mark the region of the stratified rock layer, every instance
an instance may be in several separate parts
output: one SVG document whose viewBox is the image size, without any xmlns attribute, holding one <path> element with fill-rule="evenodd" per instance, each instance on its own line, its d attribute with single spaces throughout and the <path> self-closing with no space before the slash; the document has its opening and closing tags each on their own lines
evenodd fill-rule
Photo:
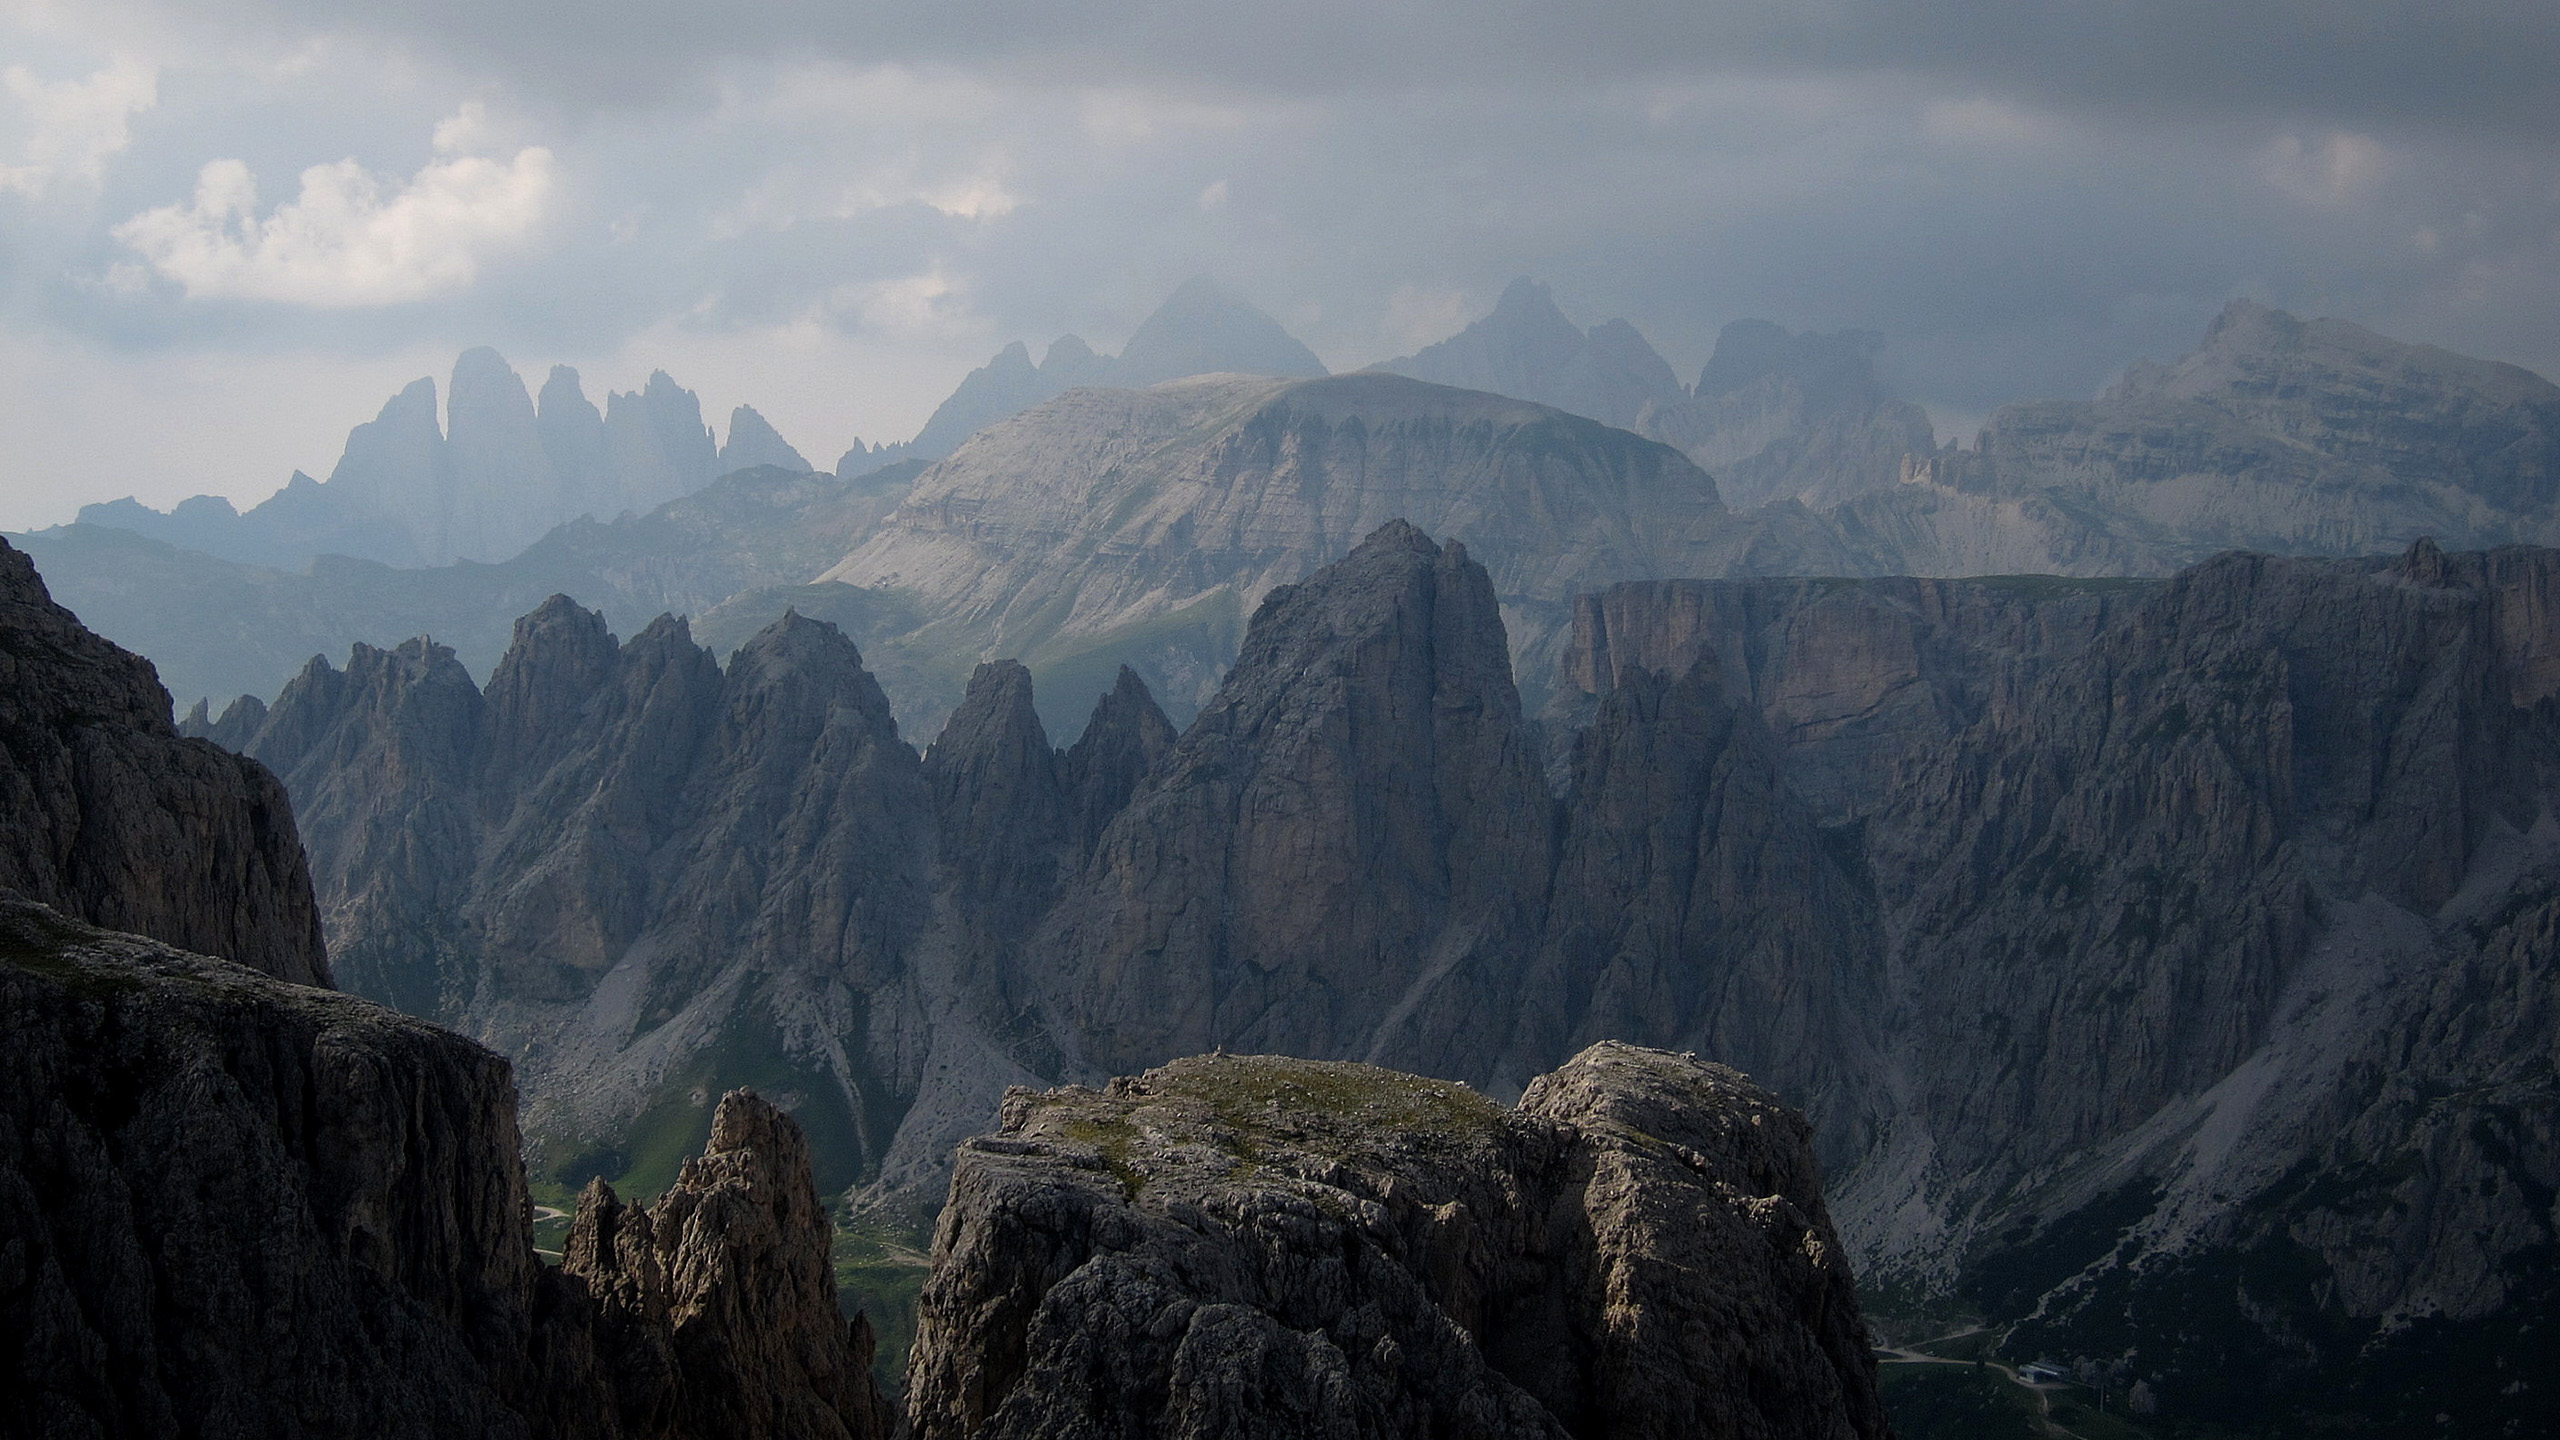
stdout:
<svg viewBox="0 0 2560 1440">
<path fill-rule="evenodd" d="M 138 932 L 183 948 L 223 956 L 290 981 L 327 986 L 330 974 L 309 876 L 286 791 L 264 767 L 202 741 L 180 739 L 171 721 L 170 704 L 149 663 L 98 637 L 51 600 L 26 555 L 0 542 L 0 817 L 0 886 L 109 928 Z"/>
<path fill-rule="evenodd" d="M 1538 1436 L 1883 1437 L 1871 1353 L 1846 1266 L 1823 1210 L 1803 1121 L 1731 1071 L 1686 1057 L 1607 1043 L 1539 1079 L 1511 1112 L 1457 1085 L 1354 1064 L 1224 1055 L 1183 1060 L 1105 1089 L 1009 1094 L 1000 1132 L 962 1147 L 908 1371 L 912 1421 L 923 1440 L 1023 1436 Z"/>
</svg>

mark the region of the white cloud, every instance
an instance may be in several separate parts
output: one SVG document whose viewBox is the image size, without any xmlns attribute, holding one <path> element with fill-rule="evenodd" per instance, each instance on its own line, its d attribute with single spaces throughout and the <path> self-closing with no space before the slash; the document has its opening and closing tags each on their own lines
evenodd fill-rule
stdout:
<svg viewBox="0 0 2560 1440">
<path fill-rule="evenodd" d="M 485 257 L 528 239 L 544 217 L 556 184 L 552 152 L 537 146 L 522 149 L 510 160 L 447 152 L 402 184 L 391 182 L 349 159 L 304 170 L 298 196 L 260 218 L 255 175 L 238 159 L 215 160 L 204 166 L 192 201 L 145 211 L 114 228 L 113 235 L 191 298 L 241 298 L 335 309 L 404 304 L 469 289 Z M 467 106 L 436 129 L 439 152 L 462 142 L 482 123 L 476 106 Z"/>
<path fill-rule="evenodd" d="M 1201 210 L 1214 212 L 1223 208 L 1228 202 L 1230 194 L 1229 182 L 1225 179 L 1219 179 L 1206 186 L 1198 195 L 1198 203 Z"/>
<path fill-rule="evenodd" d="M 132 118 L 157 103 L 157 71 L 151 64 L 121 56 L 85 79 L 47 82 L 20 65 L 0 71 L 0 83 L 31 122 L 21 150 L 22 164 L 0 164 L 0 189 L 38 195 L 59 179 L 95 184 L 102 176 L 106 162 L 130 144 Z"/>
<path fill-rule="evenodd" d="M 840 288 L 832 298 L 835 310 L 855 317 L 864 329 L 888 335 L 937 338 L 976 334 L 984 330 L 984 322 L 970 307 L 966 283 L 938 260 L 923 270 L 903 277 Z"/>
<path fill-rule="evenodd" d="M 2275 188 L 2298 201 L 2329 206 L 2343 205 L 2377 185 L 2389 168 L 2389 158 L 2382 145 L 2371 137 L 2341 130 L 2314 144 L 2294 134 L 2282 135 L 2261 151 L 2263 172 Z"/>
</svg>

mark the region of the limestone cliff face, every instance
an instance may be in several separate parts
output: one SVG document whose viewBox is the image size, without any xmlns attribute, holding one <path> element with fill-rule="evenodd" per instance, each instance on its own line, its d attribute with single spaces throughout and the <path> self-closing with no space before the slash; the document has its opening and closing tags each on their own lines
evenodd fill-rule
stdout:
<svg viewBox="0 0 2560 1440">
<path fill-rule="evenodd" d="M 1621 588 L 1586 605 L 1565 688 L 1601 687 L 1558 715 L 1589 720 L 1581 745 L 1609 744 L 1606 716 L 1659 690 L 1644 664 L 1683 664 L 1747 697 L 1864 896 L 1840 907 L 1862 934 L 1864 1012 L 1884 1017 L 1875 1075 L 1899 1099 L 1835 1171 L 1846 1233 L 1879 1271 L 1954 1290 L 1987 1313 L 2031 1317 L 2016 1342 L 2142 1379 L 2175 1410 L 2256 1424 L 2298 1405 L 2373 1414 L 2505 1416 L 2502 1386 L 2439 1380 L 2462 1354 L 2514 1355 L 2513 1317 L 2545 1301 L 2553 1176 L 2546 1038 L 2509 1027 L 2551 1005 L 2543 945 L 2560 855 L 2554 552 L 2519 549 L 2449 555 L 2424 542 L 2389 562 L 2224 557 L 2159 584 L 2114 589 L 2010 582 L 1723 583 Z M 1754 823 L 1729 810 L 1717 833 L 1749 837 Z"/>
<path fill-rule="evenodd" d="M 330 972 L 308 872 L 285 789 L 267 769 L 202 741 L 181 739 L 171 723 L 169 699 L 148 663 L 93 634 L 51 600 L 26 555 L 0 543 L 0 814 L 0 886 L 87 920 L 227 958 L 294 982 L 327 986 Z"/>
<path fill-rule="evenodd" d="M 1459 545 L 1443 548 L 1401 523 L 1385 527 L 1307 586 L 1276 589 L 1262 603 L 1230 680 L 1109 827 L 1035 950 L 1052 1009 L 1082 1064 L 1105 1070 L 1222 1044 L 1314 1055 L 1386 1057 L 1453 1067 L 1484 1080 L 1500 1022 L 1477 1002 L 1518 974 L 1523 939 L 1538 927 L 1548 868 L 1548 808 L 1532 733 L 1521 721 L 1490 581 Z"/>
<path fill-rule="evenodd" d="M 941 1222 L 908 1382 L 915 1433 L 930 1440 L 1063 1434 L 1563 1437 L 1568 1434 L 1884 1436 L 1872 1360 L 1842 1252 L 1825 1217 L 1802 1121 L 1728 1070 L 1663 1052 L 1607 1044 L 1536 1080 L 1513 1112 L 1456 1085 L 1359 1065 L 1224 1055 L 1181 1061 L 1104 1089 L 1009 1094 L 998 1134 L 964 1145 Z"/>
<path fill-rule="evenodd" d="M 1890 1112 L 1880 1064 L 1881 1019 L 1872 1000 L 1883 989 L 1873 896 L 1819 833 L 1813 812 L 1786 784 L 1777 744 L 1755 713 L 1727 697 L 1712 668 L 1697 664 L 1679 676 L 1628 667 L 1574 743 L 1569 792 L 1539 956 L 1516 1000 L 1515 1054 L 1549 1057 L 1607 1037 L 1683 1047 L 1740 1066 L 1821 1118 L 1825 1163 L 1844 1170 L 1864 1156 Z"/>
<path fill-rule="evenodd" d="M 1704 661 L 1726 693 L 1755 712 L 1779 747 L 1788 785 L 1826 821 L 1849 820 L 1880 806 L 1898 768 L 1944 745 L 2034 675 L 2081 652 L 2096 634 L 2151 590 L 2151 582 L 2022 577 L 2013 579 L 1687 580 L 1624 584 L 1577 600 L 1568 637 L 1555 651 L 1559 677 L 1545 716 L 1553 724 L 1579 725 L 1630 667 L 1677 678 Z"/>
<path fill-rule="evenodd" d="M 2231 547 L 2295 554 L 2387 554 L 2425 535 L 2464 547 L 2560 539 L 2560 387 L 2523 369 L 2393 340 L 2338 319 L 2301 319 L 2252 302 L 2233 302 L 2192 352 L 2170 367 L 2142 362 L 2092 402 L 2040 401 L 2001 408 L 1971 449 L 1914 455 L 1904 483 L 1857 499 L 1838 513 L 1849 540 L 1901 558 L 1892 568 L 1926 574 L 2009 573 L 2160 574 Z"/>
<path fill-rule="evenodd" d="M 645 1216 L 664 1242 L 645 1297 L 590 1243 L 560 1272 L 536 1257 L 508 1062 L 464 1038 L 352 996 L 281 982 L 238 965 L 83 925 L 26 901 L 0 901 L 0 1227 L 10 1238 L 0 1265 L 0 1435 L 453 1436 L 682 1440 L 878 1440 L 890 1419 L 867 1376 L 866 1332 L 841 1320 L 826 1259 L 828 1233 L 797 1126 L 750 1095 L 725 1101 L 712 1147 Z M 580 1213 L 582 1235 L 614 1232 L 611 1198 L 598 1194 Z"/>
<path fill-rule="evenodd" d="M 284 983 L 238 966 L 88 927 L 16 900 L 0 905 L 0 1226 L 11 1237 L 3 1297 L 0 1430 L 15 1435 L 195 1433 L 211 1436 L 525 1434 L 516 1409 L 540 1268 L 532 1249 L 506 1061 L 469 1042 L 355 998 Z"/>
</svg>

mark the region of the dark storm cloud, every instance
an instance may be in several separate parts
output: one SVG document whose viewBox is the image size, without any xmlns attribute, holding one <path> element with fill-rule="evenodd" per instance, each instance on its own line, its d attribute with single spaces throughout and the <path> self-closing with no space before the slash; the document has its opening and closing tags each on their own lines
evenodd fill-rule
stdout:
<svg viewBox="0 0 2560 1440">
<path fill-rule="evenodd" d="M 1410 351 L 1479 315 L 1512 275 L 1537 274 L 1582 321 L 1630 317 L 1689 375 L 1730 319 L 1884 329 L 1895 383 L 1955 421 L 2019 397 L 2085 394 L 2135 356 L 2173 357 L 2234 294 L 2358 320 L 2389 332 L 2560 371 L 2560 5 L 2084 3 L 1525 4 L 1077 5 L 949 0 L 934 5 L 440 4 L 99 0 L 58 10 L 48 83 L 132 50 L 160 57 L 157 98 L 95 182 L 6 194 L 11 136 L 0 130 L 0 370 L 221 377 L 245 363 L 342 379 L 347 359 L 393 383 L 485 342 L 530 365 L 567 358 L 620 385 L 661 364 L 724 407 L 752 400 L 808 451 L 910 433 L 959 375 L 1007 341 L 1076 332 L 1110 349 L 1181 279 L 1209 272 L 1265 305 L 1336 365 Z M 282 214 L 307 167 L 355 164 L 372 199 L 312 244 L 211 263 L 168 240 L 206 235 L 199 172 L 231 159 L 256 181 L 255 221 Z M 314 385 L 201 405 L 206 429 L 238 437 L 243 410 L 304 406 L 225 487 L 253 497 L 289 464 L 324 465 L 368 398 Z M 327 250 L 375 223 L 468 247 L 468 271 L 355 283 Z M 94 435 L 27 397 L 2 414 L 34 452 L 93 467 Z M 501 167 L 542 151 L 538 205 L 449 169 L 458 156 Z M 229 456 L 239 444 L 186 449 L 188 415 L 169 413 L 162 453 Z"/>
<path fill-rule="evenodd" d="M 1602 5 L 1535 0 L 1410 3 L 1185 4 L 1154 0 L 930 0 L 899 4 L 779 3 L 713 7 L 686 0 L 588 0 L 528 7 L 511 0 L 453 0 L 435 5 L 270 0 L 225 14 L 328 31 L 353 26 L 434 44 L 473 67 L 508 71 L 537 86 L 575 84 L 589 100 L 643 100 L 689 84 L 709 57 L 820 54 L 855 63 L 1005 64 L 1096 80 L 1165 80 L 1326 95 L 1347 88 L 1586 84 L 1692 75 L 1849 70 L 1900 71 L 1968 89 L 2067 106 L 2294 116 L 2343 123 L 2437 124 L 2541 136 L 2560 123 L 2560 9 L 2546 0 L 2138 0 L 1792 0 L 1747 4 L 1638 0 Z"/>
</svg>

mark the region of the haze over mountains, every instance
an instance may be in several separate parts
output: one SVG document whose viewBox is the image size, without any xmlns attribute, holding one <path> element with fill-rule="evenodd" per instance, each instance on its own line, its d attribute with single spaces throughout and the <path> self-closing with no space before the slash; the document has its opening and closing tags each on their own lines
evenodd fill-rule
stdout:
<svg viewBox="0 0 2560 1440">
<path fill-rule="evenodd" d="M 1379 368 L 1472 392 L 1335 377 L 1263 313 L 1203 280 L 1184 286 L 1111 358 L 1065 336 L 1040 367 L 1015 347 L 967 378 L 914 442 L 855 448 L 834 477 L 647 512 L 641 499 L 694 491 L 747 462 L 807 473 L 807 462 L 745 406 L 716 450 L 690 395 L 665 380 L 594 415 L 564 372 L 536 407 L 493 353 L 464 356 L 443 435 L 424 381 L 355 433 L 331 482 L 298 482 L 244 518 L 201 507 L 163 518 L 124 501 L 24 541 L 81 614 L 155 658 L 183 696 L 271 695 L 312 654 L 436 633 L 480 676 L 498 659 L 514 616 L 556 589 L 603 609 L 627 632 L 664 609 L 692 615 L 724 646 L 795 604 L 860 634 L 909 727 L 937 725 L 978 657 L 1016 654 L 1044 676 L 1051 721 L 1068 723 L 1124 662 L 1138 667 L 1177 717 L 1214 688 L 1256 595 L 1344 553 L 1355 535 L 1392 514 L 1468 540 L 1496 563 L 1527 685 L 1540 691 L 1575 587 L 1640 577 L 1813 574 L 2162 574 L 2231 546 L 2285 553 L 2390 552 L 2422 534 L 2469 546 L 2554 538 L 2560 390 L 2531 373 L 2238 302 L 2175 367 L 2136 367 L 2097 399 L 2004 406 L 1969 447 L 1937 444 L 1924 414 L 1884 392 L 1874 334 L 1798 335 L 1756 320 L 1730 324 L 1695 384 L 1684 386 L 1629 324 L 1579 328 L 1527 280 L 1461 335 Z M 464 535 L 526 534 L 569 511 L 585 516 L 494 563 L 415 568 L 413 557 Z M 1679 484 L 1625 490 L 1625 475 L 1660 469 L 1637 436 L 1659 440 L 1697 468 Z M 1194 371 L 1270 375 L 1151 398 L 1128 387 L 1180 379 Z M 1541 508 L 1541 486 L 1619 537 L 1608 541 Z M 330 547 L 382 555 L 396 572 L 314 558 Z M 400 521 L 368 498 L 388 484 L 408 498 Z M 1535 424 L 1489 395 L 1555 407 Z M 1586 435 L 1550 452 L 1535 435 Z M 1618 428 L 1572 432 L 1573 415 Z"/>
</svg>

